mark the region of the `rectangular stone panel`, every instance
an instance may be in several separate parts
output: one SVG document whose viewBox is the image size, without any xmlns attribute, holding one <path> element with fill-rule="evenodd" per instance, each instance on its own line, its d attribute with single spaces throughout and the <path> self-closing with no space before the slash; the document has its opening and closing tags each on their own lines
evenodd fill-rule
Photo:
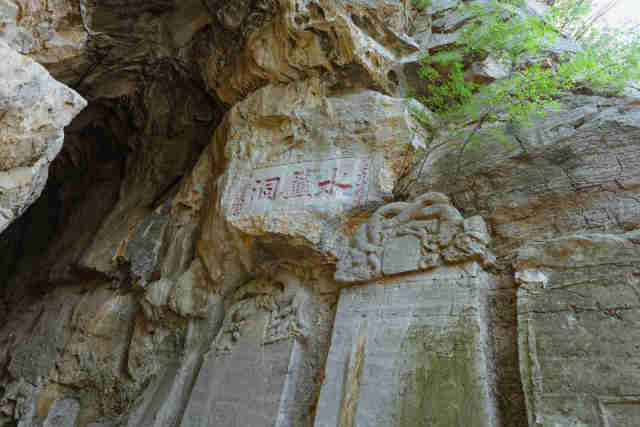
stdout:
<svg viewBox="0 0 640 427">
<path fill-rule="evenodd" d="M 313 407 L 320 385 L 319 381 L 327 351 L 335 303 L 335 295 L 329 294 L 324 295 L 312 294 L 308 288 L 296 288 L 297 279 L 278 276 L 292 293 L 284 295 L 278 292 L 279 287 L 268 288 L 271 282 L 255 280 L 236 293 L 240 299 L 228 308 L 221 328 L 204 359 L 188 401 L 181 423 L 181 427 L 312 427 Z"/>
<path fill-rule="evenodd" d="M 421 242 L 417 237 L 408 235 L 397 237 L 385 242 L 382 267 L 384 275 L 390 275 L 407 272 L 416 271 L 419 269 L 419 265 L 421 258 Z"/>
<path fill-rule="evenodd" d="M 337 158 L 326 160 L 301 162 L 257 169 L 239 174 L 233 178 L 233 193 L 227 205 L 228 213 L 231 218 L 260 215 L 270 211 L 278 211 L 295 210 L 314 203 L 320 203 L 350 207 L 357 207 L 367 201 L 370 176 L 370 160 L 365 158 Z"/>
<path fill-rule="evenodd" d="M 442 267 L 437 270 L 378 281 L 341 290 L 324 380 L 316 413 L 315 427 L 440 426 L 485 427 L 495 425 L 494 404 L 488 390 L 485 303 L 487 276 L 476 264 L 467 264 L 463 267 Z"/>
<path fill-rule="evenodd" d="M 640 412 L 636 402 L 626 402 L 626 396 L 640 396 L 640 355 L 638 351 L 640 340 L 640 293 L 632 265 L 625 265 L 621 258 L 620 264 L 590 265 L 581 267 L 539 271 L 536 277 L 545 279 L 539 282 L 523 283 L 518 292 L 518 322 L 520 365 L 530 426 L 576 425 L 595 426 L 640 426 Z"/>
<path fill-rule="evenodd" d="M 196 427 L 229 426 L 229 427 L 274 425 L 278 413 L 280 397 L 284 387 L 291 353 L 294 349 L 294 340 L 283 341 L 261 348 L 262 333 L 267 319 L 266 313 L 261 319 L 254 319 L 251 326 L 243 330 L 235 345 L 232 353 L 217 354 L 215 349 L 209 352 L 205 358 L 182 421 L 182 426 Z"/>
</svg>

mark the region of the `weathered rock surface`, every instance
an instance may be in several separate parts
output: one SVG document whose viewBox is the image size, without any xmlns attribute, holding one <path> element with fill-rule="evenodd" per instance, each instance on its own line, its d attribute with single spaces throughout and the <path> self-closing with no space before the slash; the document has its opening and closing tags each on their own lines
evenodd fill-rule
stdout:
<svg viewBox="0 0 640 427">
<path fill-rule="evenodd" d="M 86 30 L 86 25 L 91 16 L 87 13 L 91 11 L 84 2 L 75 2 L 68 0 L 57 0 L 53 1 L 39 0 L 30 1 L 16 0 L 1 0 L 0 5 L 0 38 L 7 42 L 13 49 L 32 58 L 43 65 L 52 67 L 55 71 L 78 66 L 82 64 L 86 52 L 89 35 Z"/>
<path fill-rule="evenodd" d="M 473 260 L 483 264 L 487 261 L 491 262 L 491 256 L 486 252 L 489 238 L 484 220 L 478 216 L 466 219 L 450 203 L 449 199 L 441 193 L 428 192 L 418 197 L 412 202 L 399 202 L 388 204 L 374 212 L 369 219 L 355 231 L 352 246 L 341 254 L 336 273 L 336 279 L 345 282 L 358 282 L 403 273 L 435 268 L 444 264 L 467 262 Z"/>
<path fill-rule="evenodd" d="M 453 266 L 444 266 L 427 273 L 416 273 L 387 280 L 376 280 L 364 285 L 341 290 L 324 382 L 317 410 L 315 427 L 396 425 L 401 426 L 432 426 L 437 425 L 496 426 L 494 397 L 490 392 L 486 312 L 487 276 L 475 261 Z"/>
<path fill-rule="evenodd" d="M 286 271 L 276 271 L 273 277 L 256 279 L 239 288 L 229 302 L 223 323 L 204 360 L 180 426 L 244 425 L 310 426 L 313 422 L 313 409 L 323 373 L 333 316 L 334 294 L 321 294 L 322 287 Z"/>
<path fill-rule="evenodd" d="M 390 197 L 395 184 L 414 150 L 425 143 L 414 130 L 417 125 L 411 115 L 406 100 L 386 96 L 374 91 L 362 90 L 353 93 L 333 95 L 316 79 L 302 81 L 286 86 L 266 86 L 233 107 L 215 137 L 213 142 L 225 144 L 225 154 L 228 161 L 224 177 L 226 181 L 221 206 L 227 222 L 244 233 L 251 235 L 280 235 L 330 252 L 337 237 L 329 225 L 360 210 Z"/>
<path fill-rule="evenodd" d="M 638 418 L 638 376 L 637 335 L 640 310 L 638 295 L 638 263 L 640 259 L 640 247 L 637 243 L 638 232 L 617 235 L 597 233 L 586 233 L 567 236 L 525 246 L 518 251 L 516 277 L 522 284 L 518 292 L 518 316 L 520 363 L 527 400 L 530 425 L 634 425 Z"/>
<path fill-rule="evenodd" d="M 0 55 L 3 59 L 0 66 L 0 232 L 4 231 L 9 224 L 26 210 L 40 195 L 47 180 L 49 165 L 62 147 L 63 139 L 63 129 L 86 105 L 86 101 L 76 92 L 53 79 L 43 67 L 31 59 L 16 52 L 0 39 Z"/>
<path fill-rule="evenodd" d="M 459 0 L 434 0 L 428 5 L 387 0 L 179 1 L 0 1 L 0 51 L 7 59 L 0 67 L 0 97 L 0 179 L 27 169 L 31 177 L 12 192 L 0 188 L 0 208 L 11 206 L 11 217 L 0 229 L 0 311 L 0 426 L 42 427 L 47 426 L 276 426 L 280 427 L 640 425 L 636 345 L 640 212 L 640 99 L 581 93 L 561 101 L 561 110 L 524 129 L 508 127 L 504 146 L 487 125 L 476 132 L 484 144 L 462 146 L 464 139 L 450 136 L 476 123 L 439 123 L 431 141 L 414 116 L 431 113 L 404 97 L 409 89 L 420 95 L 419 52 L 454 48 L 460 30 L 471 18 L 457 11 Z M 504 76 L 504 64 L 487 57 L 464 68 L 468 78 L 489 83 Z M 87 108 L 61 132 L 85 103 L 77 94 L 57 83 L 33 59 L 90 100 Z M 567 51 L 576 47 L 563 38 L 553 49 Z"/>
</svg>

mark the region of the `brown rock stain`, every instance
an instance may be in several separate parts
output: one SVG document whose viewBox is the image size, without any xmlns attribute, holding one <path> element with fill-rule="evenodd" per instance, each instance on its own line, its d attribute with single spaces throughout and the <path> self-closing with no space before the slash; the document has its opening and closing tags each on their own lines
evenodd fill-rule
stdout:
<svg viewBox="0 0 640 427">
<path fill-rule="evenodd" d="M 364 362 L 364 354 L 367 332 L 366 322 L 360 329 L 359 341 L 353 344 L 351 351 L 347 360 L 347 364 L 345 372 L 345 380 L 343 386 L 343 395 L 342 404 L 340 412 L 340 421 L 338 427 L 353 427 L 355 421 L 359 396 L 361 375 Z"/>
</svg>

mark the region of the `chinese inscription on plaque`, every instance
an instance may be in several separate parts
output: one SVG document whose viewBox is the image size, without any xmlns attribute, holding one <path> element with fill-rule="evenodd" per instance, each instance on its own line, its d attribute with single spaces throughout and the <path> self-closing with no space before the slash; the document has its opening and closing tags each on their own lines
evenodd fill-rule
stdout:
<svg viewBox="0 0 640 427">
<path fill-rule="evenodd" d="M 368 193 L 369 177 L 369 159 L 339 159 L 319 162 L 309 162 L 293 165 L 274 167 L 255 170 L 248 176 L 241 177 L 235 183 L 237 189 L 231 202 L 231 215 L 235 217 L 239 216 L 259 214 L 269 210 L 283 210 L 303 201 L 325 200 L 329 201 L 333 200 L 355 208 L 365 202 Z"/>
</svg>

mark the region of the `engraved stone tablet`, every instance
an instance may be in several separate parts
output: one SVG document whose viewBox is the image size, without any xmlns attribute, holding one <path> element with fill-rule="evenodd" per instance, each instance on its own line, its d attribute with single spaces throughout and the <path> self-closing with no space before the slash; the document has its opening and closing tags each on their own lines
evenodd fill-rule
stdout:
<svg viewBox="0 0 640 427">
<path fill-rule="evenodd" d="M 420 240 L 414 236 L 406 235 L 392 239 L 385 243 L 383 259 L 383 274 L 388 275 L 418 270 L 420 261 Z"/>
</svg>

